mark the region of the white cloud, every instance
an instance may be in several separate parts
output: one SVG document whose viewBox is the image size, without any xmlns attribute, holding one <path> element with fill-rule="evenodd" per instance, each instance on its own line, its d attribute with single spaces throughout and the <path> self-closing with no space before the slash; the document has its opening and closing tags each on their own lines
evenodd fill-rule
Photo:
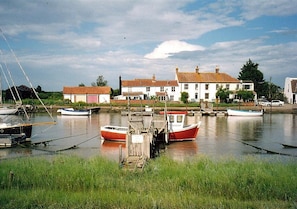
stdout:
<svg viewBox="0 0 297 209">
<path fill-rule="evenodd" d="M 178 53 L 186 51 L 203 51 L 204 49 L 204 47 L 197 45 L 188 44 L 187 42 L 176 40 L 169 40 L 171 41 L 166 41 L 162 43 L 156 48 L 155 48 L 153 52 L 150 53 L 145 55 L 145 58 L 152 59 L 163 59 Z"/>
</svg>

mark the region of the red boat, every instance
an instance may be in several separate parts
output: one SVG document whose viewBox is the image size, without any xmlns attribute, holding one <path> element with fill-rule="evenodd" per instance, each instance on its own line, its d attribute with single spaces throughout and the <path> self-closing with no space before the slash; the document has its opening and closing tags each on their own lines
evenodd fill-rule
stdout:
<svg viewBox="0 0 297 209">
<path fill-rule="evenodd" d="M 195 140 L 198 133 L 198 131 L 200 127 L 201 121 L 197 123 L 189 125 L 184 125 L 185 123 L 185 119 L 187 112 L 185 111 L 170 111 L 166 112 L 162 112 L 159 114 L 166 114 L 167 116 L 168 126 L 169 138 L 169 142 L 178 141 L 180 141 Z M 128 130 L 128 127 L 114 126 L 111 125 L 101 126 L 101 136 L 104 140 L 115 141 L 126 141 L 126 134 Z"/>
</svg>

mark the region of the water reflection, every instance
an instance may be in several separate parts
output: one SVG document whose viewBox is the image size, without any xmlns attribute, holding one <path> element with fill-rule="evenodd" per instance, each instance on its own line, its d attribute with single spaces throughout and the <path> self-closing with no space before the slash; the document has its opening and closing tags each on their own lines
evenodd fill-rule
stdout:
<svg viewBox="0 0 297 209">
<path fill-rule="evenodd" d="M 234 156 L 241 156 L 249 154 L 273 157 L 273 155 L 265 154 L 254 148 L 239 142 L 244 141 L 253 145 L 267 149 L 279 152 L 293 155 L 297 155 L 297 149 L 284 149 L 281 143 L 297 145 L 297 133 L 296 129 L 297 119 L 296 115 L 290 114 L 267 114 L 262 117 L 243 118 L 239 117 L 224 117 L 201 116 L 197 115 L 193 116 L 188 116 L 186 121 L 188 124 L 195 123 L 202 121 L 196 141 L 183 142 L 170 144 L 165 150 L 165 154 L 176 160 L 182 160 L 200 155 L 206 155 L 211 157 Z M 24 148 L 0 149 L 0 159 L 14 157 L 47 154 L 66 149 L 59 153 L 74 155 L 78 155 L 84 157 L 102 156 L 117 161 L 119 158 L 119 145 L 122 145 L 122 153 L 125 154 L 125 148 L 124 144 L 109 142 L 101 142 L 99 127 L 107 124 L 123 126 L 128 126 L 127 116 L 122 116 L 118 113 L 100 113 L 87 117 L 55 116 L 56 125 L 38 126 L 33 127 L 32 142 L 48 141 L 47 147 L 40 145 L 29 148 Z M 33 123 L 49 121 L 48 116 L 41 114 L 36 114 L 32 119 Z M 150 117 L 145 117 L 145 121 L 150 121 Z M 71 148 L 76 145 L 76 149 Z"/>
</svg>

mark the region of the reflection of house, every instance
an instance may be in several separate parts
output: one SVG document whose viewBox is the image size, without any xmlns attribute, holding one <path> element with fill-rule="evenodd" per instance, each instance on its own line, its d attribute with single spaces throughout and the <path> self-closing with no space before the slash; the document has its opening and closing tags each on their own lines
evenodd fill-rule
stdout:
<svg viewBox="0 0 297 209">
<path fill-rule="evenodd" d="M 288 100 L 288 103 L 292 104 L 296 104 L 297 102 L 297 78 L 290 78 L 288 77 L 285 79 L 284 94 Z"/>
<path fill-rule="evenodd" d="M 154 75 L 151 79 L 142 79 L 126 80 L 122 80 L 121 83 L 121 90 L 122 96 L 125 96 L 126 98 L 135 99 L 150 99 L 157 98 L 160 100 L 165 100 L 166 96 L 166 92 L 167 93 L 168 99 L 172 101 L 178 101 L 180 96 L 180 90 L 179 92 L 177 81 L 173 80 L 156 80 Z"/>
<path fill-rule="evenodd" d="M 214 72 L 200 72 L 197 65 L 195 72 L 179 72 L 178 68 L 176 68 L 176 79 L 179 85 L 180 92 L 187 92 L 189 96 L 189 101 L 197 101 L 195 102 L 201 101 L 214 102 L 216 99 L 216 93 L 219 88 L 226 89 L 234 93 L 230 95 L 230 99 L 236 98 L 236 91 L 243 90 L 254 91 L 254 86 L 253 82 L 244 81 L 244 82 L 232 77 L 228 74 L 219 72 L 219 68 L 217 66 Z"/>
<path fill-rule="evenodd" d="M 106 86 L 102 86 L 102 87 L 97 86 L 95 87 L 63 87 L 63 93 L 64 99 L 68 99 L 73 103 L 77 102 L 94 103 L 110 103 L 110 96 L 111 88 Z"/>
</svg>

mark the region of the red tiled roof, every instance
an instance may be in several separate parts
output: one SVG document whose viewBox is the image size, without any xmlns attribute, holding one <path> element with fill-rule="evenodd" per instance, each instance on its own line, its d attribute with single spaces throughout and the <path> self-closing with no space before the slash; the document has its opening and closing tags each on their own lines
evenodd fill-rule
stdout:
<svg viewBox="0 0 297 209">
<path fill-rule="evenodd" d="M 177 76 L 178 79 L 180 83 L 238 83 L 240 82 L 238 79 L 234 78 L 229 75 L 225 73 L 216 72 L 212 73 L 202 72 L 176 72 Z"/>
<path fill-rule="evenodd" d="M 66 94 L 110 94 L 111 90 L 111 87 L 107 86 L 98 86 L 94 87 L 63 87 L 63 93 Z"/>
<path fill-rule="evenodd" d="M 136 79 L 134 80 L 122 80 L 122 86 L 125 87 L 157 87 L 174 86 L 178 86 L 178 84 L 176 80 L 163 80 L 145 79 Z"/>
</svg>

